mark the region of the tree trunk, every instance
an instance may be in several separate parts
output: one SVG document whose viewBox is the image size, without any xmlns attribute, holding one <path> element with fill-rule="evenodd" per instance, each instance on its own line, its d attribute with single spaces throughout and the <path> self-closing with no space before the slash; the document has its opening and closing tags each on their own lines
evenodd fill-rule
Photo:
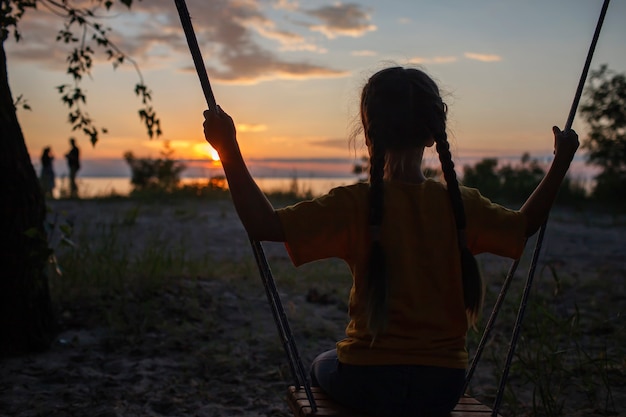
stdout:
<svg viewBox="0 0 626 417">
<path fill-rule="evenodd" d="M 45 270 L 49 252 L 47 237 L 44 227 L 46 208 L 42 191 L 31 161 L 17 117 L 8 81 L 4 39 L 0 39 L 0 199 L 0 290 L 0 356 L 4 356 L 43 350 L 48 348 L 54 336 L 55 321 L 53 316 L 47 277 Z"/>
</svg>

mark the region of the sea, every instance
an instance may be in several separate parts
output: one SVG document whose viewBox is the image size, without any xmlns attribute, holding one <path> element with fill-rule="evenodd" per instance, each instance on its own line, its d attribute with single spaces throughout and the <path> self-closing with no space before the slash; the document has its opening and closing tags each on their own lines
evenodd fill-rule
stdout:
<svg viewBox="0 0 626 417">
<path fill-rule="evenodd" d="M 304 158 L 300 159 L 254 159 L 247 161 L 250 172 L 263 192 L 296 191 L 316 196 L 321 195 L 338 186 L 349 185 L 364 179 L 362 173 L 360 176 L 353 173 L 354 165 L 362 163 L 362 160 L 339 158 Z M 77 181 L 81 198 L 90 198 L 114 195 L 127 196 L 132 191 L 131 172 L 125 161 L 121 160 L 94 159 L 82 161 Z M 181 161 L 186 167 L 181 176 L 181 183 L 186 184 L 206 182 L 210 178 L 223 175 L 223 171 L 219 163 L 203 160 L 187 160 Z M 593 187 L 593 178 L 599 170 L 586 164 L 582 158 L 576 158 L 570 168 L 569 176 L 589 190 Z M 69 189 L 67 169 L 61 161 L 55 161 L 54 168 L 56 174 L 55 187 L 53 194 L 56 198 L 61 197 L 61 190 Z M 472 166 L 482 158 L 474 160 L 467 159 L 457 162 L 457 172 L 461 178 L 464 165 Z M 499 164 L 515 165 L 520 161 L 520 156 L 498 157 Z M 547 168 L 552 156 L 534 158 Z M 438 160 L 426 160 L 426 166 L 438 167 Z M 39 173 L 39 161 L 33 161 L 34 168 Z"/>
<path fill-rule="evenodd" d="M 351 177 L 307 177 L 303 178 L 291 177 L 260 177 L 254 178 L 261 190 L 267 193 L 285 191 L 296 191 L 300 194 L 309 194 L 313 196 L 320 196 L 335 187 L 352 184 L 360 180 L 355 176 Z M 91 198 L 115 195 L 120 196 L 127 196 L 133 189 L 130 178 L 118 177 L 82 177 L 78 175 L 77 180 L 80 198 Z M 56 179 L 55 189 L 53 194 L 56 199 L 61 196 L 61 191 L 69 188 L 67 177 L 61 177 Z M 181 178 L 181 184 L 207 183 L 207 179 L 201 178 L 188 178 Z"/>
</svg>

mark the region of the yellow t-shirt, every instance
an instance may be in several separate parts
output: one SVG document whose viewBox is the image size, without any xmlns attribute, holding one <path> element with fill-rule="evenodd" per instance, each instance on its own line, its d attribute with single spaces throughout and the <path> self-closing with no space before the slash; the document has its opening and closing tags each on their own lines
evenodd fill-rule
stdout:
<svg viewBox="0 0 626 417">
<path fill-rule="evenodd" d="M 363 183 L 333 189 L 327 195 L 278 210 L 285 235 L 287 249 L 293 262 L 297 266 L 314 260 L 335 257 L 345 260 L 352 272 L 353 280 L 349 301 L 350 321 L 346 330 L 347 338 L 336 343 L 340 362 L 357 365 L 409 364 L 461 368 L 467 367 L 467 352 L 465 346 L 467 322 L 464 306 L 460 260 L 454 217 L 446 188 L 439 182 L 428 180 L 420 184 L 386 182 L 383 224 L 381 228 L 381 243 L 386 256 L 389 285 L 389 322 L 387 330 L 371 346 L 371 336 L 367 330 L 365 313 L 367 265 L 370 242 L 368 234 L 369 186 Z M 491 202 L 474 189 L 461 187 L 467 219 L 467 245 L 473 253 L 488 252 L 512 258 L 520 257 L 525 244 L 526 219 L 521 212 L 507 209 Z"/>
</svg>

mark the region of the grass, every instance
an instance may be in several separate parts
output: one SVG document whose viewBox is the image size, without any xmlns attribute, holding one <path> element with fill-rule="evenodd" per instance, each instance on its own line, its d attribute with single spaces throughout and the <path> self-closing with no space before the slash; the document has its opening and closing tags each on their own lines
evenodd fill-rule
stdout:
<svg viewBox="0 0 626 417">
<path fill-rule="evenodd" d="M 193 252 L 183 229 L 204 220 L 196 206 L 207 203 L 216 204 L 223 200 L 223 194 L 202 195 L 193 205 L 182 204 L 181 197 L 158 198 L 139 196 L 124 200 L 124 210 L 78 225 L 65 213 L 51 213 L 50 234 L 57 260 L 51 267 L 51 287 L 53 299 L 66 326 L 79 316 L 84 317 L 80 325 L 104 326 L 109 333 L 110 349 L 139 345 L 152 336 L 163 349 L 191 349 L 190 357 L 211 368 L 203 371 L 231 375 L 234 369 L 274 381 L 260 394 L 267 395 L 279 384 L 288 384 L 289 372 L 286 366 L 264 368 L 258 363 L 260 354 L 270 364 L 281 360 L 281 346 L 271 322 L 269 309 L 264 306 L 254 311 L 246 309 L 266 303 L 257 270 L 250 256 L 243 259 L 220 259 Z M 508 416 L 564 416 L 568 415 L 603 416 L 619 415 L 624 402 L 623 394 L 616 400 L 616 394 L 624 391 L 626 376 L 626 332 L 623 314 L 624 296 L 593 279 L 582 286 L 573 286 L 575 280 L 557 264 L 549 264 L 538 272 L 510 373 L 501 413 Z M 330 347 L 341 334 L 345 323 L 350 279 L 346 267 L 338 261 L 315 262 L 295 270 L 284 257 L 267 253 L 304 361 L 308 363 L 322 349 Z M 487 404 L 492 403 L 508 346 L 508 340 L 523 285 L 522 279 L 517 279 L 513 284 L 477 373 L 480 377 L 477 384 L 472 384 L 472 393 Z M 169 210 L 163 220 L 182 225 L 180 234 L 175 237 L 144 227 L 143 220 L 150 216 L 162 216 L 165 209 Z M 299 199 L 297 193 L 270 196 L 276 201 L 289 202 Z M 493 302 L 498 288 L 494 283 L 488 287 L 488 302 Z M 192 333 L 201 347 L 184 348 Z M 469 332 L 470 351 L 476 346 L 479 335 Z M 232 329 L 224 331 L 222 320 L 234 320 Z M 107 199 L 97 202 L 107 211 Z M 526 269 L 528 252 L 520 268 Z M 223 316 L 226 306 L 233 315 Z M 229 215 L 225 205 L 220 216 Z M 219 291 L 208 290 L 214 284 Z"/>
<path fill-rule="evenodd" d="M 510 370 L 508 383 L 504 395 L 503 414 L 509 416 L 565 416 L 569 415 L 602 416 L 619 415 L 620 407 L 624 404 L 623 396 L 617 404 L 613 394 L 624 391 L 626 371 L 626 327 L 618 304 L 607 303 L 600 305 L 589 294 L 607 294 L 612 290 L 597 282 L 578 288 L 570 284 L 573 280 L 555 267 L 549 265 L 538 273 L 525 312 L 525 318 Z M 508 303 L 503 307 L 498 320 L 501 331 L 496 331 L 487 348 L 490 352 L 483 360 L 492 373 L 491 383 L 486 385 L 494 388 L 475 393 L 488 404 L 492 403 L 503 371 L 508 345 L 524 282 L 520 279 L 512 285 L 508 295 Z M 470 346 L 477 346 L 479 335 L 470 333 Z M 496 295 L 493 291 L 486 297 L 493 303 Z M 486 310 L 485 318 L 491 312 Z"/>
</svg>

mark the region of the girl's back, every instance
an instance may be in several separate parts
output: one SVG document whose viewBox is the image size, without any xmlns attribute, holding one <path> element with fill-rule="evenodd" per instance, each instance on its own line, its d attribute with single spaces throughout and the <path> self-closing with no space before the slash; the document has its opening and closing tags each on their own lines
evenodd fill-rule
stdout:
<svg viewBox="0 0 626 417">
<path fill-rule="evenodd" d="M 367 326 L 368 284 L 368 268 L 371 243 L 368 226 L 369 211 L 367 204 L 370 192 L 367 184 L 339 187 L 324 197 L 278 210 L 285 232 L 287 248 L 296 265 L 323 258 L 336 257 L 346 260 L 354 279 L 350 297 L 350 322 L 347 328 L 348 338 L 338 343 L 338 354 L 342 362 L 358 365 L 403 364 L 430 365 L 458 368 L 466 366 L 465 336 L 467 329 L 467 319 L 463 299 L 463 288 L 457 232 L 447 190 L 440 182 L 427 180 L 418 184 L 390 181 L 385 182 L 385 212 L 394 214 L 383 218 L 380 240 L 384 248 L 387 268 L 388 302 L 388 328 L 373 341 L 373 337 Z M 461 188 L 468 211 L 468 234 L 475 243 L 473 250 L 482 251 L 487 249 L 509 255 L 515 255 L 523 249 L 525 224 L 521 214 L 490 203 L 475 190 Z"/>
</svg>

